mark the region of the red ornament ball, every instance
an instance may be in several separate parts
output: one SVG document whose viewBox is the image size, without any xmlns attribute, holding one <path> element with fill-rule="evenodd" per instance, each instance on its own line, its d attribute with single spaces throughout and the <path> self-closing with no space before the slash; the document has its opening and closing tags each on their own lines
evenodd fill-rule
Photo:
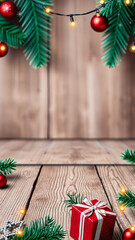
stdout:
<svg viewBox="0 0 135 240">
<path fill-rule="evenodd" d="M 15 17 L 15 16 L 17 12 L 17 7 L 16 6 L 13 2 L 9 1 L 5 1 L 7 2 L 3 2 L 0 6 L 0 13 L 2 17 L 7 19 Z"/>
<path fill-rule="evenodd" d="M 122 239 L 125 240 L 135 240 L 135 230 L 133 231 L 132 232 L 132 228 L 128 228 L 130 229 L 126 229 L 123 234 Z"/>
<path fill-rule="evenodd" d="M 7 179 L 4 175 L 0 174 L 0 187 L 4 187 L 7 183 Z"/>
<path fill-rule="evenodd" d="M 8 47 L 6 43 L 2 42 L 0 42 L 0 57 L 4 57 L 6 55 L 8 51 Z"/>
<path fill-rule="evenodd" d="M 106 30 L 107 29 L 109 24 L 108 19 L 106 16 L 104 16 L 99 13 L 97 13 L 91 20 L 91 26 L 94 30 L 98 32 L 102 32 Z"/>
</svg>

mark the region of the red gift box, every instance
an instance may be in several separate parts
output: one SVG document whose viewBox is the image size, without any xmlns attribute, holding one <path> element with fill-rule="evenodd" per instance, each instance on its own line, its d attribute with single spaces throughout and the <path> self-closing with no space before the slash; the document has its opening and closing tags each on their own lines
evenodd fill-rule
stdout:
<svg viewBox="0 0 135 240">
<path fill-rule="evenodd" d="M 106 206 L 108 205 L 104 202 L 101 202 L 95 199 L 95 200 L 90 201 L 86 199 L 85 199 L 83 203 L 74 205 L 72 208 L 71 226 L 70 231 L 70 236 L 75 240 L 111 240 L 112 238 L 115 223 L 116 217 L 116 213 L 115 213 Z"/>
</svg>

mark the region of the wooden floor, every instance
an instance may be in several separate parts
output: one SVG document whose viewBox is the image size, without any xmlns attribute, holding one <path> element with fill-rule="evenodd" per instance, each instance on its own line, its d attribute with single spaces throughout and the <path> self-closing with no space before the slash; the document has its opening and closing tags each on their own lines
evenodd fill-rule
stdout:
<svg viewBox="0 0 135 240">
<path fill-rule="evenodd" d="M 19 217 L 17 212 L 20 207 L 27 207 L 28 210 L 24 221 L 28 224 L 33 219 L 47 215 L 53 216 L 58 224 L 62 224 L 69 234 L 70 222 L 70 213 L 65 206 L 64 201 L 68 192 L 79 192 L 85 194 L 90 200 L 95 198 L 107 201 L 109 206 L 117 213 L 117 221 L 113 238 L 114 239 L 120 240 L 122 231 L 130 226 L 135 224 L 135 213 L 129 208 L 124 214 L 119 211 L 115 198 L 116 194 L 123 185 L 135 193 L 135 170 L 133 168 L 120 158 L 121 153 L 128 148 L 135 148 L 135 141 L 131 140 L 123 141 L 43 141 L 35 141 L 14 140 L 4 141 L 0 141 L 0 159 L 4 159 L 6 157 L 11 157 L 15 159 L 18 164 L 16 172 L 12 175 L 8 177 L 8 186 L 4 189 L 0 189 L 0 227 L 2 227 L 7 219 L 18 221 Z M 68 234 L 67 239 L 71 239 Z"/>
</svg>

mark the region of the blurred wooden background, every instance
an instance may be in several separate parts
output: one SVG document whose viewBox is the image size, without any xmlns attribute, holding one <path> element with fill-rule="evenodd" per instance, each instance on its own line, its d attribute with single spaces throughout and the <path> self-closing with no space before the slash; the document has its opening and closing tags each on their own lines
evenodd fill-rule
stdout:
<svg viewBox="0 0 135 240">
<path fill-rule="evenodd" d="M 38 70 L 33 69 L 25 60 L 21 51 L 10 49 L 9 54 L 4 58 L 0 59 L 0 138 L 51 138 L 55 139 L 60 138 L 66 139 L 73 138 L 135 138 L 135 79 L 134 81 L 135 72 L 134 63 L 135 59 L 135 55 L 129 53 L 125 55 L 120 66 L 114 69 L 109 69 L 104 66 L 101 59 L 102 53 L 100 46 L 101 38 L 101 34 L 94 32 L 90 26 L 90 20 L 92 16 L 85 16 L 80 18 L 76 18 L 77 26 L 74 30 L 69 27 L 69 18 L 53 17 L 52 24 L 51 46 L 52 50 L 51 62 L 48 68 L 42 68 Z M 67 13 L 87 11 L 95 7 L 96 0 L 67 0 L 69 1 L 54 0 L 54 10 Z"/>
</svg>

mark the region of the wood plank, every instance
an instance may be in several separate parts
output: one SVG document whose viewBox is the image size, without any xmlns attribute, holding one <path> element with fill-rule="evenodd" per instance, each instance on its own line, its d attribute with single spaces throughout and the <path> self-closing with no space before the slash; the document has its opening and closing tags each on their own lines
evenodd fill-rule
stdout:
<svg viewBox="0 0 135 240">
<path fill-rule="evenodd" d="M 110 161 L 111 162 L 119 164 L 128 164 L 127 162 L 122 160 L 121 155 L 121 153 L 125 151 L 128 147 L 124 141 L 120 141 L 114 140 L 115 141 L 109 140 L 105 141 L 100 141 L 100 142 L 102 146 L 109 155 Z"/>
<path fill-rule="evenodd" d="M 73 191 L 82 193 L 90 199 L 98 198 L 98 199 L 107 201 L 107 199 L 94 167 L 55 167 L 51 167 L 43 167 L 31 201 L 27 214 L 25 218 L 26 223 L 29 223 L 33 219 L 47 215 L 53 216 L 58 224 L 62 224 L 65 230 L 67 230 L 69 235 L 70 219 L 70 211 L 65 207 L 64 201 L 68 192 L 73 192 Z M 121 239 L 119 230 L 116 224 L 114 239 Z M 68 234 L 65 240 L 71 239 Z"/>
<path fill-rule="evenodd" d="M 20 164 L 40 164 L 41 162 L 40 160 L 42 155 L 45 154 L 50 145 L 50 141 L 37 141 L 33 140 L 29 141 L 19 140 L 21 141 L 15 140 L 10 140 L 12 141 L 8 141 L 2 148 L 2 150 L 0 147 L 0 159 L 4 159 L 9 157 L 14 158 L 17 163 Z M 0 145 L 1 147 L 1 142 Z"/>
<path fill-rule="evenodd" d="M 20 208 L 21 207 L 25 207 L 30 195 L 33 185 L 34 182 L 37 176 L 39 169 L 39 167 L 17 167 L 17 169 L 12 175 L 8 176 L 8 184 L 6 188 L 0 189 L 0 227 L 2 227 L 5 223 L 5 221 L 9 219 L 9 220 L 18 221 L 20 218 L 18 211 Z"/>
<path fill-rule="evenodd" d="M 61 140 L 63 141 L 52 141 L 52 142 L 49 147 L 47 153 L 43 154 L 43 155 L 40 162 L 43 164 L 91 164 L 105 164 L 114 163 L 106 152 L 102 146 L 98 141 L 65 141 Z"/>
<path fill-rule="evenodd" d="M 135 150 L 135 140 L 127 140 L 123 142 L 127 145 L 127 148 Z M 126 149 L 125 148 L 125 150 L 126 150 Z"/>
<path fill-rule="evenodd" d="M 28 62 L 25 59 L 22 53 L 22 50 L 18 50 L 10 49 L 8 55 L 4 58 L 0 59 L 0 70 L 1 74 L 0 83 L 0 119 L 0 138 L 47 138 L 47 110 L 48 100 L 47 81 L 47 69 L 43 67 L 40 69 L 36 70 L 30 66 Z"/>
<path fill-rule="evenodd" d="M 132 54 L 126 54 L 119 67 L 112 69 L 105 67 L 101 59 L 102 54 L 100 45 L 101 41 L 101 35 L 93 31 L 89 25 L 91 16 L 85 16 L 80 18 L 76 18 L 77 23 L 77 27 L 72 29 L 68 25 L 69 19 L 65 18 L 62 19 L 54 15 L 52 25 L 52 39 L 51 43 L 52 49 L 52 56 L 50 66 L 50 134 L 51 138 L 120 138 L 133 137 L 134 126 L 133 121 L 135 113 L 134 108 L 133 92 L 134 76 L 134 68 L 131 72 L 131 67 L 133 60 Z M 85 6 L 83 0 L 67 0 L 69 1 L 54 0 L 54 11 L 63 12 L 67 13 L 72 12 L 83 12 L 95 8 L 96 0 L 85 0 Z"/>
<path fill-rule="evenodd" d="M 134 182 L 135 176 L 135 171 L 132 167 L 114 166 L 105 166 L 103 167 L 98 167 L 99 174 L 101 178 L 105 188 L 110 200 L 114 210 L 117 214 L 118 221 L 122 229 L 124 230 L 126 229 L 135 223 L 135 215 L 133 210 L 129 209 L 127 209 L 125 213 L 121 213 L 119 210 L 118 205 L 115 198 L 116 195 L 119 191 L 121 187 L 126 187 L 132 191 L 135 192 Z"/>
</svg>

